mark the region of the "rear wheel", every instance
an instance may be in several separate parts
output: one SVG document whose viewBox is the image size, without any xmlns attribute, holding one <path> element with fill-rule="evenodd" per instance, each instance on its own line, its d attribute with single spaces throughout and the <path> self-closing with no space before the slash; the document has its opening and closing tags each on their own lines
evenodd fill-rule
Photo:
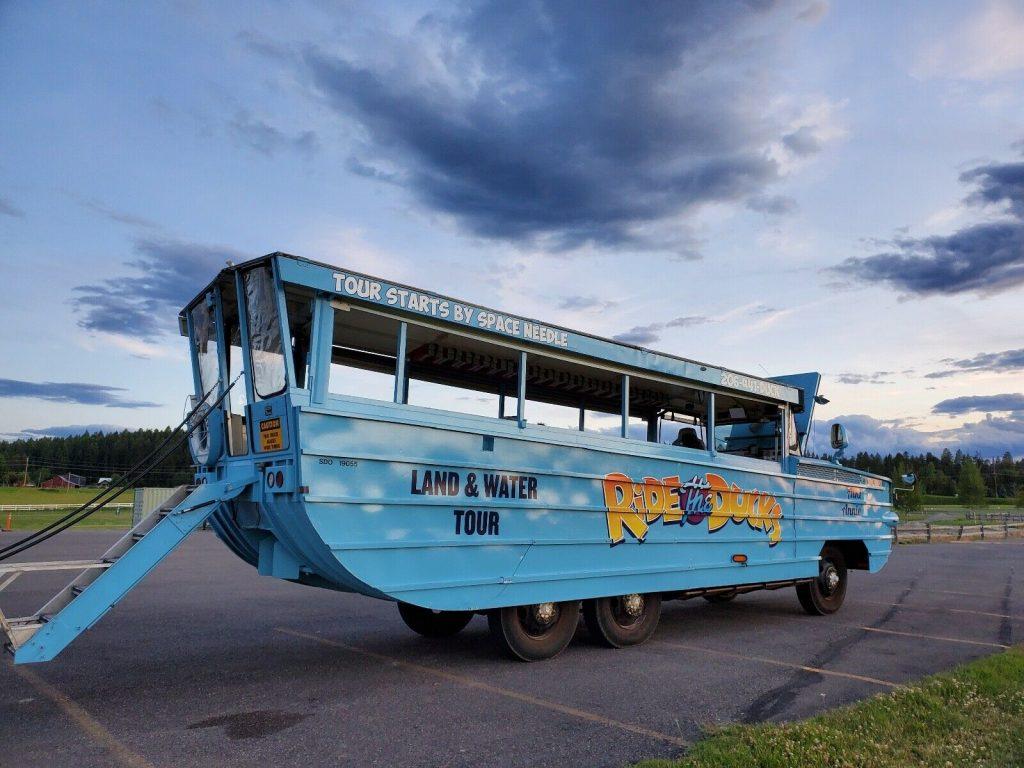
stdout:
<svg viewBox="0 0 1024 768">
<path fill-rule="evenodd" d="M 715 604 L 723 604 L 732 601 L 737 595 L 737 591 L 733 591 L 729 592 L 721 592 L 706 594 L 702 596 L 707 602 Z"/>
<path fill-rule="evenodd" d="M 841 551 L 831 546 L 826 546 L 821 551 L 818 577 L 812 581 L 798 584 L 796 590 L 800 602 L 805 611 L 812 615 L 826 615 L 834 613 L 841 607 L 847 590 L 848 574 L 846 563 Z"/>
<path fill-rule="evenodd" d="M 601 598 L 585 601 L 583 608 L 584 619 L 589 631 L 598 641 L 607 646 L 617 648 L 641 644 L 650 638 L 657 626 L 660 618 L 661 596 L 655 593 L 647 594 L 635 594 Z"/>
<path fill-rule="evenodd" d="M 496 609 L 488 613 L 489 626 L 493 638 L 500 648 L 512 658 L 523 661 L 536 661 L 552 658 L 563 650 L 571 640 L 578 625 L 580 609 L 577 601 L 556 603 L 552 602 Z"/>
<path fill-rule="evenodd" d="M 401 617 L 408 627 L 422 636 L 432 638 L 443 638 L 455 635 L 467 626 L 473 616 L 473 612 L 455 611 L 438 611 L 400 602 L 398 608 Z"/>
</svg>

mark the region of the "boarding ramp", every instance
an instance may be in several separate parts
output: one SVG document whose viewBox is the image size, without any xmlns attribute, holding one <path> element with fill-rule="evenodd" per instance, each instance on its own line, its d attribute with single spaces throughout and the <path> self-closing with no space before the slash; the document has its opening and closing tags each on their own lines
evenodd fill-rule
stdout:
<svg viewBox="0 0 1024 768">
<path fill-rule="evenodd" d="M 220 481 L 206 483 L 192 488 L 181 486 L 175 489 L 166 502 L 134 526 L 97 560 L 1 563 L 0 568 L 0 593 L 24 573 L 52 571 L 81 571 L 74 579 L 32 616 L 8 619 L 0 610 L 0 640 L 13 655 L 16 664 L 50 661 L 79 635 L 94 624 L 148 573 L 172 552 L 224 502 L 235 497 L 247 487 L 248 483 Z"/>
</svg>

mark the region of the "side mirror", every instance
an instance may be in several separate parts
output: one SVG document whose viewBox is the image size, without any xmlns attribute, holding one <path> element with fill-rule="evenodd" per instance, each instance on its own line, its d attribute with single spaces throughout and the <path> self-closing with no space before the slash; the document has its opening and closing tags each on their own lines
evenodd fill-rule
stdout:
<svg viewBox="0 0 1024 768">
<path fill-rule="evenodd" d="M 843 425 L 835 422 L 831 427 L 830 439 L 831 447 L 835 450 L 841 450 L 846 448 L 849 444 L 846 431 Z"/>
<path fill-rule="evenodd" d="M 917 479 L 915 473 L 909 473 L 901 475 L 901 479 L 904 484 L 908 486 L 913 486 Z"/>
</svg>

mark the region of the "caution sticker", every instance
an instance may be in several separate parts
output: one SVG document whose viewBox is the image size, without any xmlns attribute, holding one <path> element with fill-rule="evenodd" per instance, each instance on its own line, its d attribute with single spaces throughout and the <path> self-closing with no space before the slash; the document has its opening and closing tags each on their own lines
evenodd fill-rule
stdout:
<svg viewBox="0 0 1024 768">
<path fill-rule="evenodd" d="M 259 421 L 259 430 L 260 448 L 261 452 L 265 452 L 281 450 L 283 446 L 281 423 L 280 417 L 276 417 L 270 419 Z"/>
</svg>

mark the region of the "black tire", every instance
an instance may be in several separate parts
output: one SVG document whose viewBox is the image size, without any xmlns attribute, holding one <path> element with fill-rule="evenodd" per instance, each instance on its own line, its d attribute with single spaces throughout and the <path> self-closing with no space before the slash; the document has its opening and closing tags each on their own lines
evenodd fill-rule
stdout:
<svg viewBox="0 0 1024 768">
<path fill-rule="evenodd" d="M 589 631 L 594 638 L 607 647 L 619 648 L 641 644 L 650 638 L 656 629 L 660 619 L 661 597 L 656 593 L 601 598 L 585 601 L 583 608 L 584 620 Z"/>
<path fill-rule="evenodd" d="M 557 603 L 545 603 L 533 605 L 508 607 L 493 610 L 488 613 L 489 626 L 493 638 L 501 650 L 513 659 L 524 661 L 538 661 L 554 657 L 566 647 L 572 638 L 578 625 L 580 609 L 578 601 Z"/>
<path fill-rule="evenodd" d="M 818 577 L 812 581 L 799 584 L 795 588 L 800 603 L 807 613 L 813 615 L 829 615 L 839 610 L 844 600 L 848 583 L 848 571 L 842 552 L 833 546 L 826 546 L 821 551 Z"/>
<path fill-rule="evenodd" d="M 703 599 L 712 604 L 722 604 L 730 602 L 737 597 L 738 593 L 734 591 L 730 592 L 721 592 L 702 595 Z"/>
<path fill-rule="evenodd" d="M 437 611 L 405 603 L 398 602 L 399 614 L 408 627 L 422 636 L 430 638 L 445 638 L 453 636 L 465 628 L 473 617 L 473 612 L 463 611 Z"/>
</svg>

